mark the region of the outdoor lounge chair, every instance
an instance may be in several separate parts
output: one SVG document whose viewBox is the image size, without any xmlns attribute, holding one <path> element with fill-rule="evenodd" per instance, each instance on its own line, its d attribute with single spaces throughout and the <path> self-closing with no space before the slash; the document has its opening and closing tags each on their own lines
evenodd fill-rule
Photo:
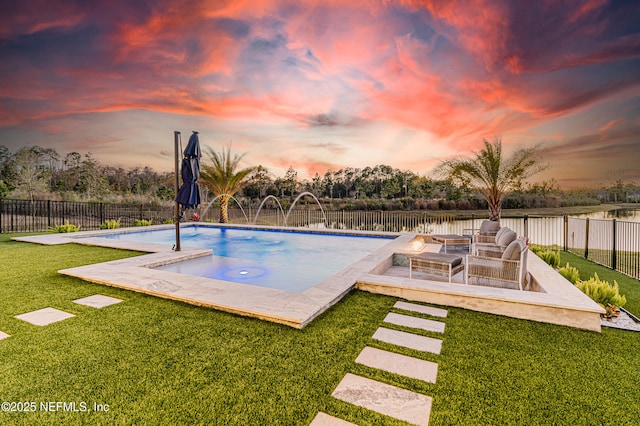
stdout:
<svg viewBox="0 0 640 426">
<path fill-rule="evenodd" d="M 500 228 L 500 223 L 496 221 L 487 220 L 483 220 L 481 224 L 479 229 L 463 229 L 463 234 L 472 235 L 472 242 L 492 242 Z"/>
<path fill-rule="evenodd" d="M 512 288 L 516 286 L 521 290 L 525 287 L 527 275 L 527 260 L 528 246 L 523 238 L 519 238 L 510 243 L 499 258 L 473 255 L 466 256 L 465 271 L 465 283 L 469 284 L 472 282 L 495 287 Z"/>
<path fill-rule="evenodd" d="M 486 238 L 484 242 L 474 242 L 470 252 L 474 255 L 500 258 L 505 250 L 509 245 L 512 242 L 517 239 L 517 234 L 508 227 L 502 227 L 496 234 L 492 241 Z"/>
</svg>

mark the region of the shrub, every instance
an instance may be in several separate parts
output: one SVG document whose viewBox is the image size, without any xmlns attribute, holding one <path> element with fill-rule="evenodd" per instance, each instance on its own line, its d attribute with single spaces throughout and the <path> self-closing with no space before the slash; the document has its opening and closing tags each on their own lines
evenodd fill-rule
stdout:
<svg viewBox="0 0 640 426">
<path fill-rule="evenodd" d="M 77 232 L 81 229 L 79 225 L 70 224 L 68 220 L 66 220 L 64 225 L 56 225 L 53 229 L 60 233 Z"/>
<path fill-rule="evenodd" d="M 559 268 L 558 271 L 561 275 L 569 281 L 574 284 L 577 284 L 580 279 L 580 277 L 578 269 L 574 267 L 569 265 L 569 263 L 568 263 L 563 267 Z"/>
<path fill-rule="evenodd" d="M 560 253 L 556 251 L 550 250 L 546 250 L 535 253 L 553 268 L 558 268 L 560 263 Z"/>
<path fill-rule="evenodd" d="M 153 220 L 151 219 L 147 220 L 143 219 L 135 219 L 134 222 L 134 226 L 149 226 L 153 224 Z"/>
<path fill-rule="evenodd" d="M 100 229 L 116 229 L 120 227 L 120 218 L 116 219 L 118 220 L 105 220 L 105 222 L 104 223 L 100 225 Z"/>
<path fill-rule="evenodd" d="M 611 307 L 622 307 L 626 302 L 626 297 L 619 293 L 618 283 L 614 280 L 614 284 L 612 286 L 609 282 L 600 280 L 597 274 L 596 274 L 588 280 L 578 282 L 577 287 L 597 303 L 603 307 L 609 312 Z"/>
<path fill-rule="evenodd" d="M 169 218 L 165 220 L 161 223 L 164 224 L 173 224 L 174 222 L 173 218 Z"/>
</svg>

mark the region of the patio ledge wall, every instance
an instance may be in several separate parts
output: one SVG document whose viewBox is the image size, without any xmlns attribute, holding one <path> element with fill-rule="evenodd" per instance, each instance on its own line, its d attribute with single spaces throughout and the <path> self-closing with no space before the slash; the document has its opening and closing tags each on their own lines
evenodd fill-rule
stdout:
<svg viewBox="0 0 640 426">
<path fill-rule="evenodd" d="M 392 264 L 391 257 L 368 274 L 359 278 L 356 283 L 356 289 L 410 300 L 460 308 L 546 323 L 561 325 L 600 332 L 600 314 L 605 312 L 602 308 L 533 253 L 528 253 L 528 269 L 531 275 L 543 292 L 523 291 L 427 280 L 413 279 L 382 275 Z"/>
</svg>

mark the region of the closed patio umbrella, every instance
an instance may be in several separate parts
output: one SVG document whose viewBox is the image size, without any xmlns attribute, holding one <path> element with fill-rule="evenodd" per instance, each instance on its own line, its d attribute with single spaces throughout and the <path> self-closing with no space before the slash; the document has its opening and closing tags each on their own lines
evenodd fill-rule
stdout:
<svg viewBox="0 0 640 426">
<path fill-rule="evenodd" d="M 187 209 L 195 208 L 200 204 L 201 200 L 199 189 L 197 183 L 200 172 L 200 162 L 201 152 L 199 142 L 198 133 L 194 130 L 183 153 L 181 169 L 182 184 L 178 190 L 175 200 L 178 205 L 181 206 L 183 211 Z M 176 217 L 176 243 L 175 250 L 180 251 L 179 228 L 179 222 L 182 216 L 177 210 Z M 176 136 L 176 148 L 178 143 L 179 132 L 175 132 Z M 176 149 L 176 168 L 177 166 L 177 147 Z"/>
</svg>

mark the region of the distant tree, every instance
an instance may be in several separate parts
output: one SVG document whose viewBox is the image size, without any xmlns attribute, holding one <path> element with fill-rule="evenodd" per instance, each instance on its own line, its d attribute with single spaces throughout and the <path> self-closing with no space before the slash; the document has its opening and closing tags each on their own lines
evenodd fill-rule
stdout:
<svg viewBox="0 0 640 426">
<path fill-rule="evenodd" d="M 281 192 L 281 195 L 284 196 L 287 191 L 291 197 L 296 191 L 298 183 L 297 180 L 297 173 L 294 168 L 290 165 L 283 179 L 276 179 L 276 186 L 278 186 Z"/>
<path fill-rule="evenodd" d="M 220 223 L 228 223 L 228 205 L 229 201 L 233 195 L 248 185 L 251 181 L 251 176 L 257 169 L 257 167 L 248 167 L 235 172 L 244 155 L 237 155 L 231 156 L 230 149 L 224 149 L 220 154 L 209 148 L 207 154 L 212 164 L 202 163 L 199 182 L 202 182 L 215 196 L 219 196 L 220 206 Z"/>
<path fill-rule="evenodd" d="M 31 201 L 34 201 L 36 193 L 48 192 L 49 182 L 50 170 L 42 164 L 43 160 L 42 148 L 38 147 L 26 147 L 20 149 L 16 154 L 14 159 L 16 168 L 15 181 L 16 189 L 25 193 Z"/>
<path fill-rule="evenodd" d="M 82 161 L 80 169 L 79 192 L 85 192 L 87 199 L 96 198 L 101 198 L 109 192 L 109 183 L 106 177 L 103 173 L 98 163 L 93 157 L 91 153 L 87 153 L 84 160 Z"/>
<path fill-rule="evenodd" d="M 507 193 L 521 187 L 524 180 L 546 168 L 544 165 L 539 165 L 537 159 L 538 147 L 519 149 L 508 158 L 503 157 L 501 140 L 496 137 L 492 143 L 484 139 L 484 149 L 474 154 L 473 158 L 456 159 L 448 160 L 442 163 L 439 170 L 445 174 L 455 182 L 476 189 L 487 201 L 489 208 L 489 219 L 495 221 L 500 221 L 502 201 Z"/>
<path fill-rule="evenodd" d="M 321 195 L 322 189 L 322 179 L 318 173 L 316 172 L 312 180 L 309 188 L 308 188 L 310 192 L 311 192 L 317 197 Z"/>
</svg>

